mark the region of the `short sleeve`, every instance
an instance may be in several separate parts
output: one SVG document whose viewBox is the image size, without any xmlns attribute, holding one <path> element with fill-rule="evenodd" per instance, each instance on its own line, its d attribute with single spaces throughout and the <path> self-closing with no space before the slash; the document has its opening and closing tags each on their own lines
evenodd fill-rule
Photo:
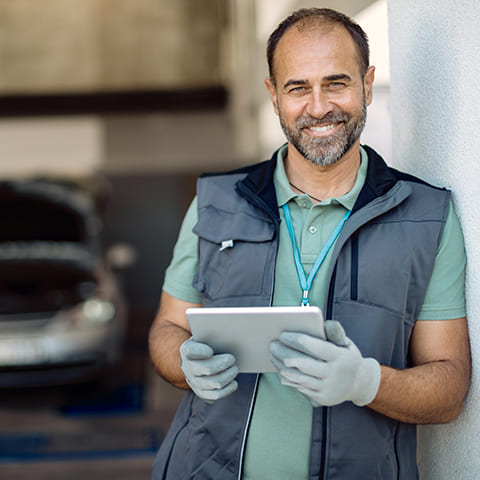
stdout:
<svg viewBox="0 0 480 480">
<path fill-rule="evenodd" d="M 165 277 L 163 286 L 163 290 L 174 297 L 180 300 L 192 303 L 201 303 L 200 293 L 191 285 L 197 270 L 198 260 L 198 237 L 194 234 L 192 230 L 198 219 L 197 204 L 197 199 L 194 198 L 184 218 L 174 250 L 172 259 L 165 273 Z"/>
<path fill-rule="evenodd" d="M 466 257 L 463 236 L 458 218 L 451 202 L 450 204 L 443 235 L 438 251 L 431 279 L 429 283 L 423 305 L 418 317 L 419 320 L 442 320 L 466 317 L 465 298 L 465 283 Z"/>
</svg>

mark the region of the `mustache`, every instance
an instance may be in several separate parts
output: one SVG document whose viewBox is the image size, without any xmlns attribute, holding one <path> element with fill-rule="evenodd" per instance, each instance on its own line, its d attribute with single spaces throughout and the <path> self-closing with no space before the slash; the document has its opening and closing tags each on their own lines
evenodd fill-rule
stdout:
<svg viewBox="0 0 480 480">
<path fill-rule="evenodd" d="M 307 114 L 297 119 L 296 124 L 296 128 L 306 128 L 317 125 L 322 124 L 337 123 L 342 122 L 346 122 L 351 118 L 348 114 L 344 112 L 330 112 L 321 118 L 317 118 Z"/>
</svg>

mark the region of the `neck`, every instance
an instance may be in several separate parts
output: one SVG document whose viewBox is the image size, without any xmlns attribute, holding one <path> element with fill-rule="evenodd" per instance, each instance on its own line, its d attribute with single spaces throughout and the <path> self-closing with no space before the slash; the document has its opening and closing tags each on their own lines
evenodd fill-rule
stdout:
<svg viewBox="0 0 480 480">
<path fill-rule="evenodd" d="M 293 146 L 289 144 L 287 156 L 285 160 L 285 169 L 288 179 L 294 190 L 300 193 L 306 193 L 315 201 L 320 201 L 329 198 L 337 198 L 349 192 L 354 186 L 361 160 L 359 141 L 357 141 L 343 157 L 333 165 L 325 166 L 316 165 L 305 159 Z"/>
</svg>

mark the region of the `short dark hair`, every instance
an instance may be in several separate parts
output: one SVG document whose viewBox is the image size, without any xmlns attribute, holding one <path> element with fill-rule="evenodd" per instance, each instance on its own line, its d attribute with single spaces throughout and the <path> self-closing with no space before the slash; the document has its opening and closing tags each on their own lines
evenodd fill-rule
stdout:
<svg viewBox="0 0 480 480">
<path fill-rule="evenodd" d="M 332 26 L 336 24 L 342 25 L 350 34 L 356 46 L 361 74 L 364 76 L 369 66 L 369 50 L 368 37 L 362 28 L 348 16 L 332 9 L 324 8 L 304 8 L 295 11 L 282 21 L 269 37 L 267 45 L 267 59 L 270 78 L 275 82 L 273 65 L 274 55 L 279 42 L 282 37 L 287 30 L 294 25 L 300 22 L 302 26 L 312 25 L 316 22 L 320 23 L 326 26 Z"/>
</svg>

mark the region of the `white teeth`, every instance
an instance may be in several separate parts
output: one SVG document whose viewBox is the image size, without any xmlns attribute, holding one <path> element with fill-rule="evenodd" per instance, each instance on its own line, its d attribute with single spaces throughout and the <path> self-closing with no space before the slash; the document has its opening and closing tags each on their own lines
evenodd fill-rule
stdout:
<svg viewBox="0 0 480 480">
<path fill-rule="evenodd" d="M 322 126 L 311 126 L 308 128 L 314 132 L 316 132 L 321 133 L 326 132 L 334 128 L 335 126 L 335 124 L 328 124 L 330 125 Z"/>
</svg>

